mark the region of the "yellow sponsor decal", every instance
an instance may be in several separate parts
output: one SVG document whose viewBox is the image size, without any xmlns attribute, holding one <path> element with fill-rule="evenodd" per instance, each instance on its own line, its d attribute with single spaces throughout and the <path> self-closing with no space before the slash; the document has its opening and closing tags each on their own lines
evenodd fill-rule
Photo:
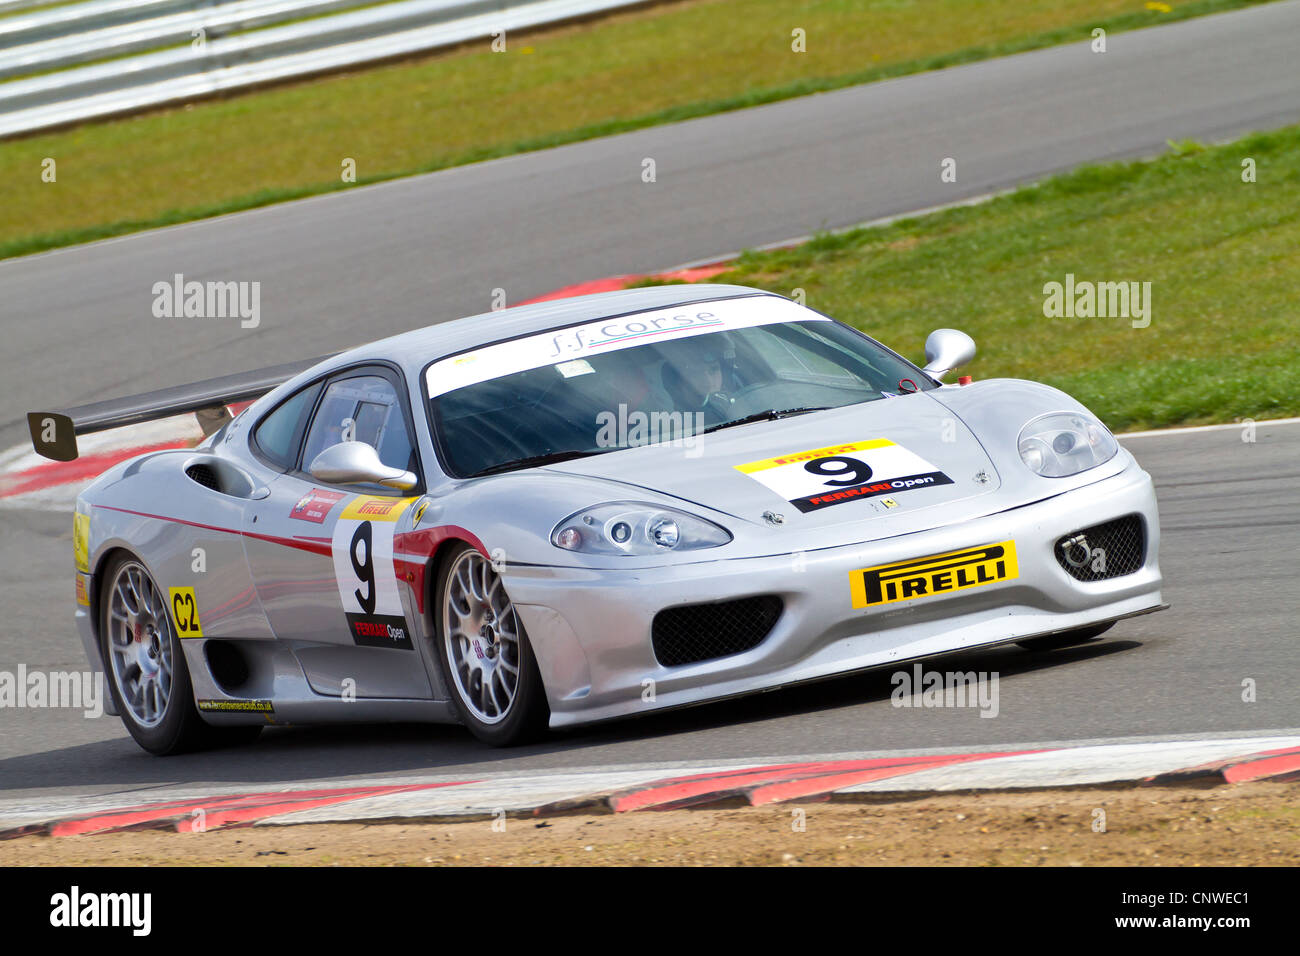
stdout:
<svg viewBox="0 0 1300 956">
<path fill-rule="evenodd" d="M 857 570 L 850 572 L 851 597 L 853 608 L 864 608 L 967 589 L 1018 578 L 1018 565 L 1014 540 L 1000 542 Z"/>
<path fill-rule="evenodd" d="M 194 587 L 171 587 L 169 591 L 173 619 L 179 638 L 199 638 L 203 637 Z"/>
<path fill-rule="evenodd" d="M 895 443 L 886 439 L 876 439 L 824 447 L 791 453 L 776 457 L 734 466 L 743 473 L 749 474 L 794 463 L 842 455 L 890 446 Z"/>
<path fill-rule="evenodd" d="M 76 601 L 77 605 L 82 606 L 89 607 L 89 602 L 85 577 L 81 574 L 77 574 L 75 581 Z"/>
<path fill-rule="evenodd" d="M 396 521 L 407 507 L 417 499 L 413 498 L 395 498 L 361 495 L 352 500 L 341 513 L 340 520 Z"/>
<path fill-rule="evenodd" d="M 75 512 L 73 533 L 74 549 L 74 560 L 77 572 L 88 573 L 90 515 Z"/>
</svg>

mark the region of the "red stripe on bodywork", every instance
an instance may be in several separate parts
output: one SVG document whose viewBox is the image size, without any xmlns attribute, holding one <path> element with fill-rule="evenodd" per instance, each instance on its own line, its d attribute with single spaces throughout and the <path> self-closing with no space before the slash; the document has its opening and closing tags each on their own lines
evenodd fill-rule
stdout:
<svg viewBox="0 0 1300 956">
<path fill-rule="evenodd" d="M 433 554 L 437 547 L 448 539 L 463 539 L 486 557 L 490 557 L 485 546 L 477 536 L 463 527 L 449 525 L 399 533 L 394 535 L 394 566 L 397 579 L 410 585 L 415 593 L 418 612 L 423 614 L 425 599 L 425 572 L 429 556 Z M 220 533 L 235 534 L 316 554 L 325 557 L 332 557 L 332 542 L 328 537 L 300 536 L 288 538 L 220 527 L 182 519 L 110 506 L 100 505 L 104 509 L 183 525 Z"/>
<path fill-rule="evenodd" d="M 473 546 L 488 558 L 488 553 L 482 542 L 468 530 L 458 526 L 442 526 L 427 529 L 399 533 L 394 536 L 394 560 L 405 565 L 414 563 L 409 559 L 418 557 L 426 561 L 437 545 L 450 538 L 460 538 Z M 189 520 L 103 505 L 98 505 L 104 509 L 188 526 L 221 533 L 234 534 L 313 553 L 328 557 L 332 557 L 332 543 L 330 538 L 307 536 L 297 536 L 289 538 L 215 526 Z"/>
<path fill-rule="evenodd" d="M 305 537 L 286 538 L 233 529 L 219 527 L 177 518 L 104 505 L 96 505 L 104 509 L 188 526 L 216 532 L 239 535 L 330 557 L 332 553 L 329 539 L 303 536 Z"/>
<path fill-rule="evenodd" d="M 412 588 L 420 615 L 424 613 L 426 586 L 425 582 L 426 570 L 429 558 L 441 544 L 450 539 L 465 540 L 485 557 L 490 559 L 487 549 L 478 537 L 460 526 L 440 526 L 431 528 L 398 533 L 394 537 L 394 565 L 398 580 L 407 584 Z"/>
<path fill-rule="evenodd" d="M 331 543 L 325 539 L 301 537 L 287 538 L 244 531 L 241 534 L 245 537 L 293 548 L 326 557 L 332 557 L 332 550 Z"/>
</svg>

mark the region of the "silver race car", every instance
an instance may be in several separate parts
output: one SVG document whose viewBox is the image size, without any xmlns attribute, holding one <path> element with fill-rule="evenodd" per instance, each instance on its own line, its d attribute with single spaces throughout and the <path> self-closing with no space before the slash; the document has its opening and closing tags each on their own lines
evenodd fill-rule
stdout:
<svg viewBox="0 0 1300 956">
<path fill-rule="evenodd" d="M 77 434 L 194 411 L 208 435 L 197 448 L 148 453 L 109 469 L 78 497 L 74 522 L 78 628 L 93 666 L 106 672 L 113 710 L 144 749 L 161 754 L 253 737 L 266 724 L 373 721 L 461 722 L 487 743 L 512 744 L 558 727 L 687 705 L 1006 641 L 1044 648 L 1092 639 L 1120 619 L 1162 608 L 1157 507 L 1150 478 L 1096 417 L 1060 390 L 1021 380 L 941 384 L 942 375 L 972 359 L 975 344 L 954 329 L 931 334 L 922 370 L 862 333 L 782 297 L 743 287 L 699 284 L 642 289 L 523 306 L 412 331 L 330 357 L 67 410 L 29 414 L 34 445 L 49 458 L 75 458 Z M 227 406 L 257 398 L 234 418 Z"/>
</svg>

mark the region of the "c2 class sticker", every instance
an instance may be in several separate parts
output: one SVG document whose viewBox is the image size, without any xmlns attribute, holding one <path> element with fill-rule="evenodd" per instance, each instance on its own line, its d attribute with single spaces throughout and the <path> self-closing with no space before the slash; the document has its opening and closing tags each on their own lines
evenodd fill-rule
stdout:
<svg viewBox="0 0 1300 956">
<path fill-rule="evenodd" d="M 194 587 L 171 587 L 169 593 L 172 614 L 178 637 L 182 639 L 203 637 Z"/>
</svg>

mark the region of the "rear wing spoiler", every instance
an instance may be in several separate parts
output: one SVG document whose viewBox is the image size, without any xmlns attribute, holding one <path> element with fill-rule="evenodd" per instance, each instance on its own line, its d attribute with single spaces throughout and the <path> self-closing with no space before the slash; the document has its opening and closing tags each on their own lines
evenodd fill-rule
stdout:
<svg viewBox="0 0 1300 956">
<path fill-rule="evenodd" d="M 156 390 L 138 395 L 97 402 L 57 411 L 27 413 L 28 425 L 34 449 L 41 456 L 57 461 L 72 461 L 78 457 L 77 436 L 194 412 L 205 436 L 212 434 L 232 419 L 227 405 L 256 399 L 332 355 Z"/>
</svg>

